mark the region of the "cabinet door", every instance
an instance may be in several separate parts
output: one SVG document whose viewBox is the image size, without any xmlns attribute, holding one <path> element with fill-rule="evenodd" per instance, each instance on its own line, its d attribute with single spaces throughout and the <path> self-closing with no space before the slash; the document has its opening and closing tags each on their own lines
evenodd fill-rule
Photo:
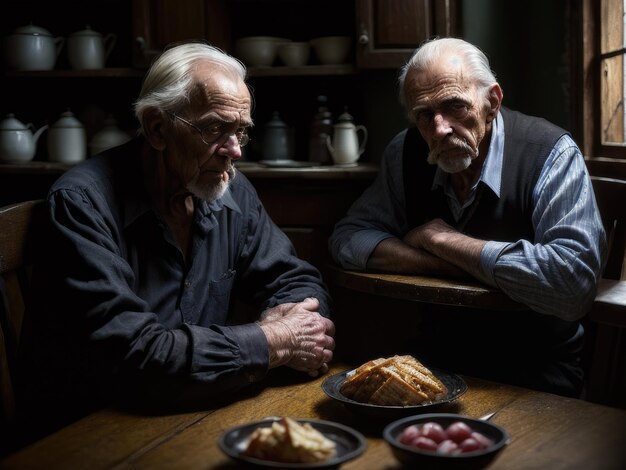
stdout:
<svg viewBox="0 0 626 470">
<path fill-rule="evenodd" d="M 229 28 L 230 24 L 225 13 L 225 0 L 133 0 L 133 26 L 135 46 L 133 57 L 133 65 L 137 67 L 144 67 L 169 44 L 187 40 L 206 40 L 217 47 L 226 48 L 229 44 L 230 32 Z"/>
<path fill-rule="evenodd" d="M 402 66 L 409 57 L 412 51 L 424 40 L 436 35 L 441 36 L 447 36 L 458 35 L 458 13 L 460 9 L 456 0 L 357 0 L 357 33 L 358 37 L 357 54 L 357 65 L 362 68 L 396 68 Z"/>
</svg>

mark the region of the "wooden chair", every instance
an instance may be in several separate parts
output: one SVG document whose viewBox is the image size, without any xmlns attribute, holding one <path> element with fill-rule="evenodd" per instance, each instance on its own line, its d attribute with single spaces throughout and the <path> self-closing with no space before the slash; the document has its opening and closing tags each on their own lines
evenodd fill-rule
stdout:
<svg viewBox="0 0 626 470">
<path fill-rule="evenodd" d="M 590 330 L 590 361 L 588 375 L 588 400 L 626 408 L 626 281 L 624 281 L 626 267 L 624 262 L 626 246 L 626 181 L 604 177 L 592 176 L 592 182 L 596 198 L 606 231 L 609 249 L 607 262 L 594 304 L 587 323 Z"/>
<path fill-rule="evenodd" d="M 19 345 L 22 331 L 30 281 L 30 268 L 36 252 L 36 247 L 42 245 L 37 238 L 43 214 L 44 203 L 41 199 L 14 204 L 0 208 L 0 379 L 0 419 L 1 433 L 0 452 L 5 451 L 11 428 L 15 424 L 16 414 L 14 389 Z"/>
</svg>

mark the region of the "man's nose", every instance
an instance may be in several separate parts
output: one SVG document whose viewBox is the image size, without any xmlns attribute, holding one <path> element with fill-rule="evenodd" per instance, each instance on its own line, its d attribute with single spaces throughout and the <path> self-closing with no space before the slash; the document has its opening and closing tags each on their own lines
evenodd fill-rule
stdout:
<svg viewBox="0 0 626 470">
<path fill-rule="evenodd" d="M 229 135 L 225 142 L 218 148 L 217 153 L 220 155 L 229 157 L 233 160 L 239 160 L 242 156 L 242 152 L 241 147 L 237 138 L 236 134 L 231 134 L 233 135 Z"/>
<path fill-rule="evenodd" d="M 433 118 L 434 132 L 434 137 L 437 139 L 442 139 L 452 133 L 452 129 L 448 120 L 440 113 L 436 113 Z"/>
</svg>

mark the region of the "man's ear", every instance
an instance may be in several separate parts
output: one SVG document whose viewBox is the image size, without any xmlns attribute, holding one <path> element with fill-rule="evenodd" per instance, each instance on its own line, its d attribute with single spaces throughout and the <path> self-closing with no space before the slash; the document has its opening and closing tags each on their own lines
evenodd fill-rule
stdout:
<svg viewBox="0 0 626 470">
<path fill-rule="evenodd" d="M 489 89 L 488 93 L 489 107 L 489 111 L 487 117 L 487 121 L 490 122 L 494 120 L 497 115 L 501 105 L 503 97 L 503 93 L 501 88 L 498 83 L 494 83 Z"/>
<path fill-rule="evenodd" d="M 164 115 L 160 110 L 153 108 L 149 108 L 144 112 L 143 121 L 143 129 L 146 139 L 154 149 L 163 151 L 166 147 L 165 134 L 165 127 L 167 124 Z"/>
</svg>

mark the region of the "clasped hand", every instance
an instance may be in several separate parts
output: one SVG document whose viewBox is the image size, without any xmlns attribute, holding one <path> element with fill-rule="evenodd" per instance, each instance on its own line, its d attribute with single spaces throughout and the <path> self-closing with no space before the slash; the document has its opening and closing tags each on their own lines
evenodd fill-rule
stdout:
<svg viewBox="0 0 626 470">
<path fill-rule="evenodd" d="M 432 253 L 435 242 L 440 238 L 446 234 L 453 233 L 457 233 L 459 232 L 441 219 L 433 219 L 411 230 L 404 236 L 403 241 L 407 244 L 415 248 L 420 248 Z"/>
<path fill-rule="evenodd" d="M 319 314 L 319 301 L 314 298 L 308 298 L 301 302 L 281 304 L 264 312 L 258 323 L 266 335 L 270 353 L 270 368 L 286 365 L 294 369 L 305 372 L 314 377 L 329 370 L 327 364 L 332 360 L 335 343 L 333 338 L 335 331 L 333 322 Z"/>
</svg>

